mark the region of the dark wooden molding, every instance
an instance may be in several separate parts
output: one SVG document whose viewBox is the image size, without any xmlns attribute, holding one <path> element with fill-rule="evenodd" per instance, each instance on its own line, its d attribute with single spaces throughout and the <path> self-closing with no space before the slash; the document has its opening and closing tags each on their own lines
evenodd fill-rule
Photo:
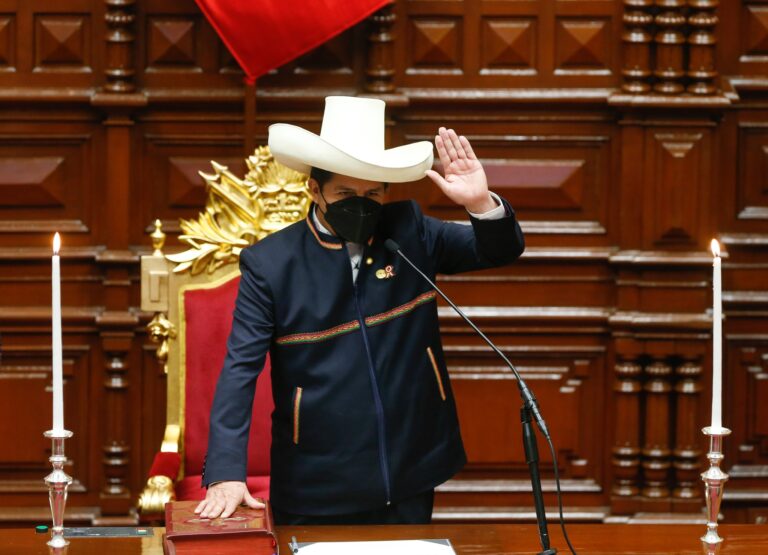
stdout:
<svg viewBox="0 0 768 555">
<path fill-rule="evenodd" d="M 474 493 L 479 492 L 512 493 L 531 492 L 531 480 L 521 479 L 517 480 L 469 479 L 455 478 L 435 488 L 438 493 Z M 600 492 L 602 488 L 595 480 L 575 480 L 563 479 L 560 484 L 562 492 Z M 542 492 L 551 493 L 556 491 L 555 480 L 542 479 Z"/>
<path fill-rule="evenodd" d="M 533 510 L 519 507 L 505 507 L 489 506 L 467 507 L 438 507 L 434 508 L 432 520 L 436 522 L 536 522 L 536 515 Z M 607 507 L 569 507 L 563 509 L 563 518 L 569 522 L 604 522 L 609 512 Z M 559 516 L 556 507 L 546 507 L 547 518 L 554 521 Z"/>
<path fill-rule="evenodd" d="M 0 494 L 17 493 L 32 493 L 43 496 L 49 491 L 46 484 L 40 480 L 17 480 L 8 479 L 4 480 L 0 480 Z M 82 493 L 87 491 L 86 486 L 80 481 L 75 478 L 70 485 L 68 491 L 72 494 Z"/>
<path fill-rule="evenodd" d="M 65 233 L 86 233 L 90 231 L 87 225 L 83 222 L 79 220 L 8 220 L 4 221 L 0 221 L 0 234 L 4 233 L 9 234 L 25 233 L 30 234 L 48 233 L 52 234 L 56 232 Z"/>
<path fill-rule="evenodd" d="M 709 329 L 711 326 L 711 315 L 703 313 L 656 313 L 633 311 L 618 311 L 610 316 L 609 323 L 616 326 L 630 325 L 635 328 L 640 329 L 656 327 L 657 328 L 688 329 Z"/>
<path fill-rule="evenodd" d="M 690 96 L 654 94 L 646 95 L 630 95 L 622 93 L 618 93 L 610 96 L 608 100 L 609 105 L 617 107 L 634 108 L 679 109 L 683 108 L 688 110 L 707 109 L 716 109 L 721 110 L 728 107 L 732 104 L 732 100 L 729 96 L 723 95 L 701 96 Z"/>
<path fill-rule="evenodd" d="M 0 309 L 0 322 L 13 323 L 32 323 L 41 324 L 50 329 L 51 314 L 51 310 L 50 306 L 22 306 L 18 307 L 2 306 Z M 82 323 L 95 324 L 99 316 L 103 311 L 101 307 L 67 306 L 62 306 L 62 321 L 65 323 Z"/>
<path fill-rule="evenodd" d="M 660 266 L 711 266 L 712 262 L 712 255 L 704 251 L 699 252 L 683 251 L 625 251 L 619 250 L 610 257 L 610 262 L 615 265 L 637 265 Z"/>
<path fill-rule="evenodd" d="M 50 261 L 52 255 L 52 251 L 51 247 L 0 247 L 0 260 L 17 261 Z M 95 261 L 103 248 L 99 246 L 66 246 L 62 251 L 60 255 L 63 260 L 82 260 Z"/>
</svg>

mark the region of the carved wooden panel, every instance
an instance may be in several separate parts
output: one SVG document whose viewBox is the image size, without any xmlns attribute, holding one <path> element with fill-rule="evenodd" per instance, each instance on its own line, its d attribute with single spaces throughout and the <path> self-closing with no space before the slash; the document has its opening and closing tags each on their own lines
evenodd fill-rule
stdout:
<svg viewBox="0 0 768 555">
<path fill-rule="evenodd" d="M 172 17 L 155 16 L 148 18 L 147 45 L 147 71 L 200 71 L 200 65 L 197 56 L 198 30 L 199 22 L 197 17 Z"/>
<path fill-rule="evenodd" d="M 600 478 L 601 459 L 595 438 L 603 426 L 598 417 L 604 364 L 600 349 L 560 345 L 547 347 L 537 346 L 523 352 L 519 349 L 507 347 L 508 354 L 515 360 L 521 375 L 535 392 L 558 450 L 558 458 L 564 477 L 595 480 Z M 446 357 L 457 402 L 468 461 L 464 474 L 493 469 L 506 472 L 497 476 L 526 478 L 527 472 L 522 445 L 519 392 L 511 371 L 494 357 L 488 358 L 485 347 L 451 344 L 446 347 Z M 551 468 L 551 456 L 542 442 L 540 453 L 543 466 Z M 578 421 L 567 415 L 579 414 L 584 417 Z"/>
<path fill-rule="evenodd" d="M 158 90 L 161 94 L 180 86 L 213 89 L 219 88 L 240 87 L 242 82 L 242 72 L 193 0 L 156 0 L 142 6 L 137 15 L 137 29 L 141 30 L 137 53 L 139 57 L 139 71 L 145 87 Z"/>
<path fill-rule="evenodd" d="M 730 390 L 729 400 L 733 407 L 742 407 L 731 427 L 735 428 L 733 452 L 736 458 L 732 464 L 737 463 L 768 468 L 768 409 L 764 400 L 768 392 L 768 351 L 764 341 L 734 345 L 734 355 L 729 359 L 735 363 L 731 368 L 731 378 L 723 384 Z"/>
<path fill-rule="evenodd" d="M 461 55 L 463 51 L 462 19 L 458 18 L 441 17 L 443 18 L 416 18 L 410 21 L 409 32 L 409 49 L 410 54 L 407 73 L 462 73 L 462 60 Z"/>
<path fill-rule="evenodd" d="M 9 14 L 5 13 L 0 15 L 0 71 L 14 71 L 16 62 L 16 36 L 15 14 Z"/>
<path fill-rule="evenodd" d="M 609 47 L 613 42 L 611 34 L 611 23 L 609 19 L 587 18 L 561 18 L 556 21 L 556 52 L 555 71 L 562 74 L 567 72 L 576 73 L 610 74 L 613 63 L 612 59 L 615 50 Z"/>
<path fill-rule="evenodd" d="M 751 219 L 764 220 L 768 219 L 768 125 L 760 123 L 754 124 L 745 124 L 739 129 L 740 149 L 739 157 L 740 169 L 736 190 L 737 200 L 737 218 L 749 220 Z"/>
<path fill-rule="evenodd" d="M 335 37 L 287 65 L 291 67 L 291 71 L 295 74 L 336 74 L 341 73 L 352 74 L 355 61 L 354 30 L 349 30 Z"/>
<path fill-rule="evenodd" d="M 594 134 L 577 135 L 574 127 L 563 128 L 563 132 L 538 133 L 532 128 L 520 128 L 518 132 L 500 133 L 487 126 L 484 132 L 474 132 L 471 125 L 462 125 L 457 121 L 454 125 L 472 141 L 474 150 L 483 162 L 491 188 L 510 201 L 523 220 L 532 222 L 557 222 L 563 233 L 604 235 L 607 231 L 609 223 L 608 209 L 610 200 L 609 180 L 611 163 L 611 139 L 608 135 Z M 425 183 L 425 187 L 419 190 L 419 197 L 432 212 L 446 218 L 463 218 L 463 212 L 436 187 Z M 407 132 L 406 141 L 431 140 L 430 136 Z M 435 164 L 439 171 L 439 159 Z"/>
<path fill-rule="evenodd" d="M 722 36 L 728 38 L 719 40 L 718 49 L 721 58 L 717 61 L 726 74 L 759 78 L 763 75 L 768 67 L 768 49 L 766 41 L 766 26 L 768 22 L 768 6 L 761 0 L 741 0 L 728 5 L 726 10 L 721 2 L 717 14 L 720 22 L 718 26 Z"/>
<path fill-rule="evenodd" d="M 50 441 L 42 437 L 42 432 L 51 428 L 51 355 L 49 346 L 41 346 L 12 340 L 12 345 L 4 345 L 4 355 L 0 364 L 0 383 L 6 402 L 0 403 L 0 431 L 5 437 L 24 438 L 19 441 L 6 441 L 0 447 L 0 493 L 15 492 L 35 492 L 39 495 L 46 490 L 41 478 L 49 472 Z M 65 425 L 77 435 L 67 445 L 67 453 L 70 459 L 66 471 L 77 478 L 70 491 L 76 494 L 83 491 L 90 481 L 91 472 L 88 464 L 89 442 L 94 440 L 90 423 L 96 406 L 88 403 L 91 371 L 89 346 L 73 344 L 71 337 L 66 337 L 63 361 L 65 416 Z M 23 418 L 20 418 L 19 400 L 23 400 L 28 410 L 23 410 Z M 14 469 L 11 473 L 2 469 Z"/>
<path fill-rule="evenodd" d="M 396 27 L 410 38 L 404 43 L 397 44 L 400 69 L 407 77 L 403 81 L 406 86 L 420 87 L 451 86 L 463 88 L 480 87 L 508 87 L 512 84 L 534 87 L 544 87 L 566 82 L 577 76 L 602 86 L 615 82 L 618 59 L 610 45 L 614 43 L 620 21 L 620 2 L 557 0 L 546 2 L 495 2 L 461 3 L 448 0 L 398 2 Z M 429 74 L 438 78 L 430 81 Z"/>
<path fill-rule="evenodd" d="M 214 135 L 198 136 L 185 134 L 164 136 L 148 133 L 144 139 L 144 148 L 147 163 L 142 168 L 142 196 L 148 201 L 141 206 L 141 226 L 137 226 L 133 231 L 137 240 L 141 240 L 144 233 L 151 228 L 155 219 L 159 218 L 165 222 L 168 233 L 178 231 L 178 217 L 193 217 L 205 202 L 206 194 L 204 181 L 198 174 L 198 170 L 208 173 L 212 172 L 211 159 L 226 166 L 237 175 L 244 176 L 244 157 L 238 154 L 241 150 L 239 142 L 224 135 Z"/>
<path fill-rule="evenodd" d="M 69 233 L 86 233 L 91 228 L 93 180 L 91 168 L 93 151 L 91 133 L 82 128 L 73 133 L 59 134 L 52 130 L 28 134 L 9 134 L 0 132 L 0 233 L 36 233 L 58 231 Z"/>
<path fill-rule="evenodd" d="M 537 39 L 536 20 L 528 18 L 517 18 L 487 17 L 482 20 L 482 27 L 481 31 L 482 43 L 480 51 L 480 72 L 487 75 L 498 74 L 504 74 L 535 73 L 537 66 Z"/>
<path fill-rule="evenodd" d="M 47 157 L 13 158 L 0 159 L 0 205 L 8 207 L 52 207 L 61 208 L 65 207 L 63 176 L 65 158 L 58 156 Z"/>
<path fill-rule="evenodd" d="M 746 23 L 745 33 L 743 37 L 743 61 L 759 61 L 768 57 L 768 7 L 757 5 L 744 5 L 744 12 Z"/>
<path fill-rule="evenodd" d="M 649 247 L 694 245 L 699 244 L 703 247 L 706 243 L 700 231 L 706 222 L 705 218 L 712 164 L 710 134 L 707 130 L 671 130 L 650 130 L 646 132 L 647 170 L 644 182 L 645 212 L 655 216 L 644 220 L 645 246 Z"/>
<path fill-rule="evenodd" d="M 90 65 L 91 51 L 90 26 L 90 17 L 86 15 L 35 14 L 35 64 L 34 71 L 91 71 Z"/>
</svg>

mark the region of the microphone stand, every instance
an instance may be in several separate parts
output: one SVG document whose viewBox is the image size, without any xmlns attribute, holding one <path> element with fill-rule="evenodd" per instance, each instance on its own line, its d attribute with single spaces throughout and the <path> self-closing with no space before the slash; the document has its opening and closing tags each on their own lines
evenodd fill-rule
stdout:
<svg viewBox="0 0 768 555">
<path fill-rule="evenodd" d="M 384 241 L 387 249 L 403 258 L 407 263 L 429 283 L 432 287 L 492 349 L 509 367 L 515 376 L 523 403 L 521 411 L 521 419 L 523 430 L 523 441 L 526 459 L 529 469 L 540 540 L 543 550 L 536 555 L 555 555 L 558 551 L 550 546 L 550 541 L 548 531 L 538 464 L 539 460 L 537 444 L 532 420 L 534 420 L 545 438 L 549 439 L 550 435 L 545 422 L 541 414 L 535 397 L 522 378 L 516 368 L 489 338 L 466 316 L 463 311 L 444 294 L 431 279 L 418 268 L 400 249 L 399 245 L 391 239 Z"/>
<path fill-rule="evenodd" d="M 538 464 L 539 462 L 539 457 L 536 438 L 532 422 L 532 412 L 525 402 L 520 412 L 522 425 L 524 452 L 529 469 L 540 540 L 543 550 L 536 555 L 555 555 L 557 550 L 550 547 L 550 543 Z"/>
</svg>

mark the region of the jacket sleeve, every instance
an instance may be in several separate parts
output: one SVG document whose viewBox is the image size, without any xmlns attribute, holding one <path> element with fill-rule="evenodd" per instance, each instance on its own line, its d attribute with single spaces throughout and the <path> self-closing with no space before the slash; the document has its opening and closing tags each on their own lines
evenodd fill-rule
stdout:
<svg viewBox="0 0 768 555">
<path fill-rule="evenodd" d="M 415 202 L 413 204 L 419 226 L 421 237 L 427 248 L 428 254 L 433 261 L 435 273 L 451 274 L 502 266 L 511 263 L 523 253 L 525 246 L 523 233 L 516 219 L 514 211 L 506 200 L 501 199 L 506 211 L 505 217 L 491 220 L 481 220 L 470 216 L 470 225 L 442 221 L 438 219 L 423 215 Z"/>
<path fill-rule="evenodd" d="M 245 481 L 247 473 L 247 453 L 249 432 L 256 381 L 263 368 L 271 342 L 274 328 L 273 309 L 273 299 L 267 282 L 260 273 L 252 252 L 246 249 L 241 252 L 240 261 L 241 278 L 233 316 L 232 328 L 227 343 L 227 352 L 222 370 L 218 380 L 210 417 L 208 450 L 203 471 L 203 485 L 207 486 L 214 482 L 229 480 Z"/>
</svg>

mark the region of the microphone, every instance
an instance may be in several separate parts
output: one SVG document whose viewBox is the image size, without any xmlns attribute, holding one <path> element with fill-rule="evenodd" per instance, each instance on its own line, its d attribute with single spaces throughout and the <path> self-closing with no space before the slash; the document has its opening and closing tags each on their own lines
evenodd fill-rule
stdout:
<svg viewBox="0 0 768 555">
<path fill-rule="evenodd" d="M 429 277 L 425 274 L 402 252 L 398 243 L 391 239 L 385 240 L 385 248 L 391 252 L 400 256 L 420 275 L 427 281 L 430 285 L 463 319 L 492 349 L 510 368 L 516 378 L 520 394 L 527 409 L 530 410 L 537 425 L 541 432 L 547 440 L 550 440 L 550 435 L 544 419 L 539 410 L 537 400 L 513 364 L 498 348 L 469 318 L 457 305 L 451 301 Z"/>
<path fill-rule="evenodd" d="M 576 553 L 571 544 L 565 529 L 562 507 L 562 500 L 557 459 L 553 444 L 545 422 L 539 410 L 537 400 L 513 364 L 483 332 L 470 320 L 468 316 L 445 295 L 436 284 L 409 259 L 401 250 L 399 245 L 393 239 L 387 239 L 384 246 L 391 252 L 398 255 L 422 277 L 427 281 L 430 285 L 492 349 L 509 367 L 516 378 L 523 404 L 521 411 L 521 421 L 523 428 L 523 445 L 531 479 L 532 491 L 542 550 L 536 555 L 556 555 L 558 549 L 550 548 L 550 540 L 548 532 L 545 509 L 538 466 L 539 458 L 537 446 L 531 419 L 532 416 L 539 429 L 547 441 L 553 457 L 554 470 L 557 487 L 560 521 L 566 541 L 572 553 Z"/>
</svg>

